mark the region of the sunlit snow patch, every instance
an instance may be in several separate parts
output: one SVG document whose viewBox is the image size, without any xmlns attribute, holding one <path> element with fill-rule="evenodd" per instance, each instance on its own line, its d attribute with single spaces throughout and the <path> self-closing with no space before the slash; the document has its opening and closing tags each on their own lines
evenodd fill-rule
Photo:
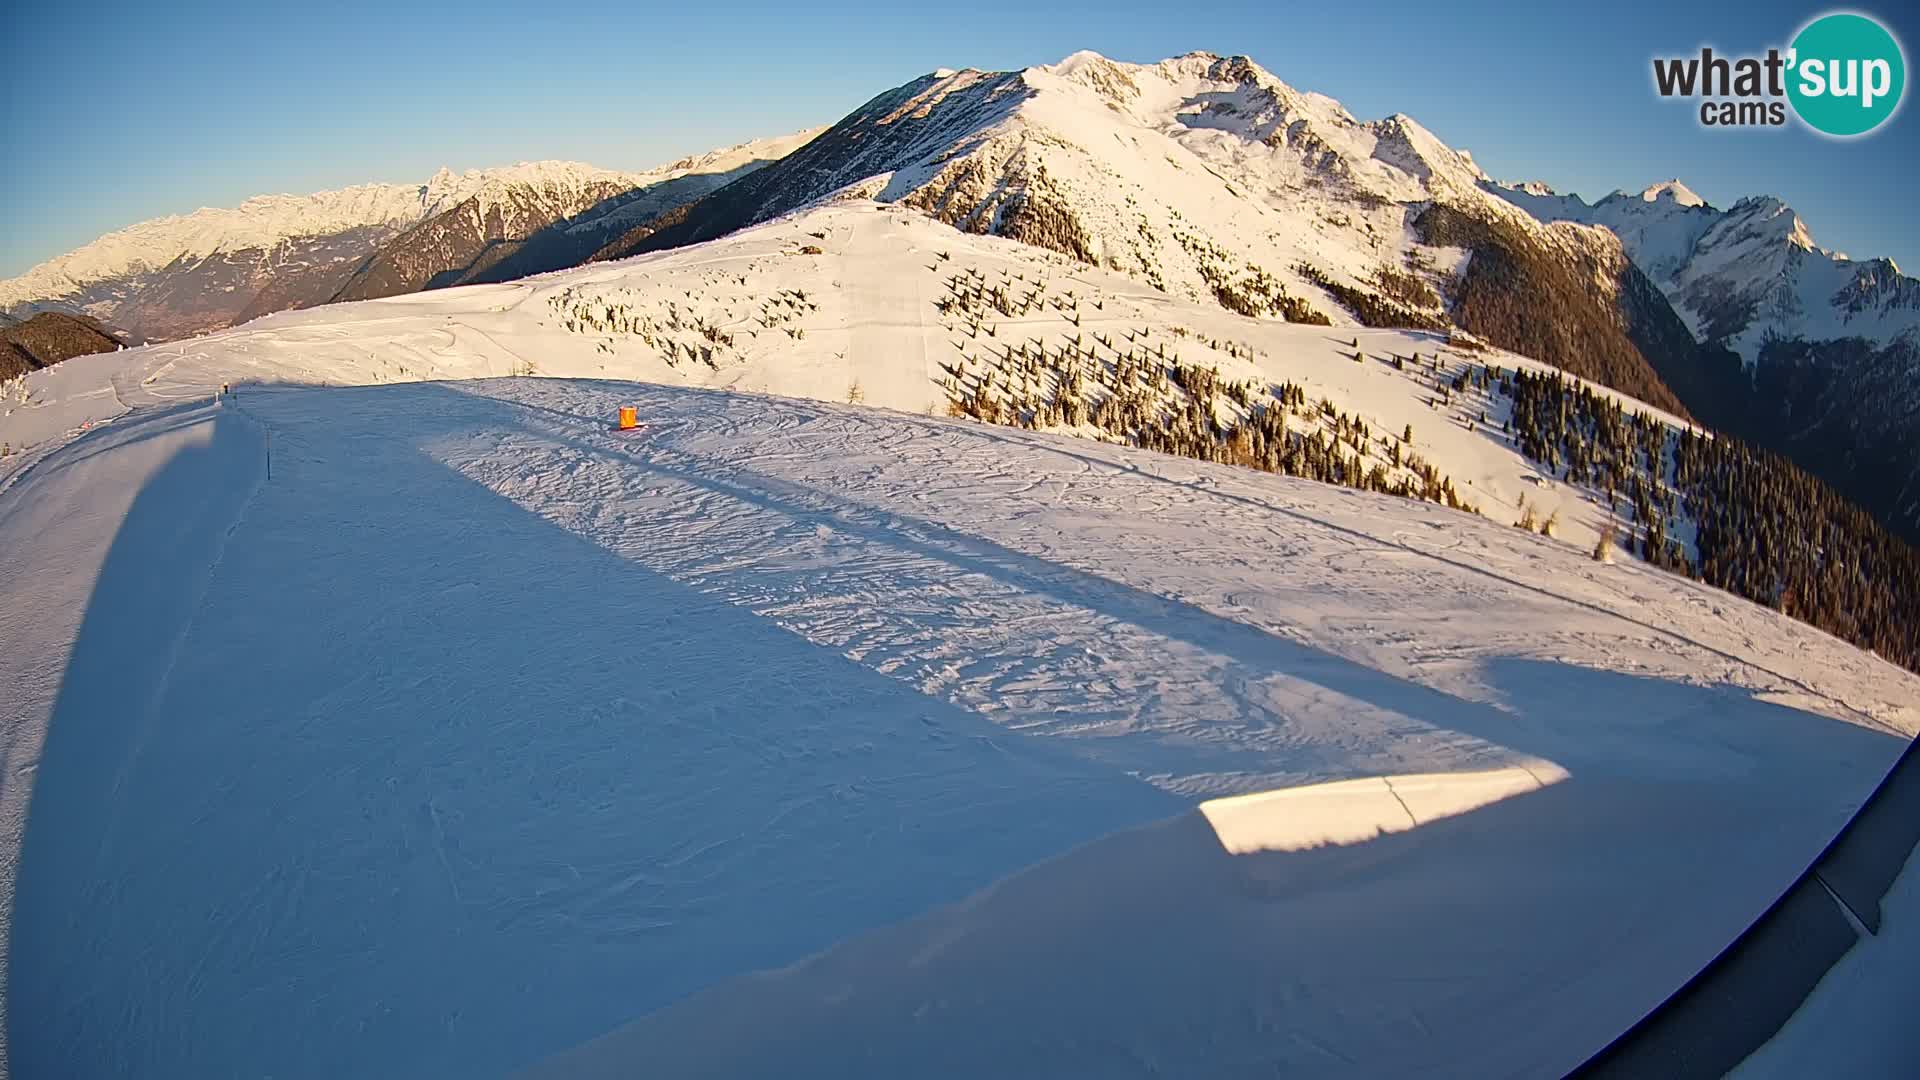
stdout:
<svg viewBox="0 0 1920 1080">
<path fill-rule="evenodd" d="M 1233 855 L 1264 851 L 1294 851 L 1329 845 L 1360 843 L 1384 834 L 1404 831 L 1552 785 L 1570 775 L 1554 763 L 1542 761 L 1492 770 L 1460 773 L 1414 774 L 1346 780 L 1216 799 L 1202 803 L 1200 807 L 1223 847 Z"/>
</svg>

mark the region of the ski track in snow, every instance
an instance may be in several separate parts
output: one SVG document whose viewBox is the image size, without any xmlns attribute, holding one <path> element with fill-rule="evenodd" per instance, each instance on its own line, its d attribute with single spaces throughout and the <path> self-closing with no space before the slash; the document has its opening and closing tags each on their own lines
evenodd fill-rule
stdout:
<svg viewBox="0 0 1920 1080">
<path fill-rule="evenodd" d="M 1243 1075 L 1406 1072 L 1442 1061 L 1461 1076 L 1563 1073 L 1693 973 L 1801 871 L 1871 789 L 1920 721 L 1920 679 L 1786 617 L 1639 564 L 1588 560 L 1594 513 L 1568 502 L 1568 543 L 1522 533 L 1495 520 L 1533 474 L 1496 436 L 1435 420 L 1416 378 L 1341 353 L 1351 335 L 1375 355 L 1434 348 L 1419 335 L 1263 325 L 1172 301 L 1084 267 L 1065 276 L 1117 326 L 1186 327 L 1258 346 L 1257 374 L 1301 380 L 1390 433 L 1417 422 L 1420 449 L 1489 503 L 1488 517 L 1094 442 L 925 416 L 953 346 L 931 309 L 932 286 L 962 265 L 1057 274 L 1045 257 L 863 204 L 782 221 L 706 247 L 537 279 L 279 316 L 215 336 L 71 361 L 35 375 L 0 432 L 29 451 L 0 463 L 0 686 L 0 876 L 8 1062 L 19 1075 L 475 1075 L 546 1063 L 561 1074 L 685 1073 Z M 546 299 L 576 287 L 705 309 L 752 327 L 737 299 L 802 287 L 819 303 L 797 336 L 769 326 L 712 369 L 554 327 Z M 609 430 L 621 404 L 640 407 L 644 432 Z M 420 380 L 501 375 L 525 364 L 559 379 Z M 1011 332 L 1061 334 L 1057 312 Z M 871 408 L 839 405 L 857 378 Z"/>
<path fill-rule="evenodd" d="M 1747 605 L 1688 624 L 1687 583 L 1631 573 L 1592 578 L 1578 555 L 1430 506 L 1091 444 L 847 406 L 609 383 L 506 380 L 364 388 L 247 388 L 225 409 L 147 410 L 57 452 L 0 509 L 7 552 L 62 550 L 54 507 L 125 515 L 110 548 L 53 560 L 96 592 L 70 635 L 9 622 L 6 650 L 47 688 L 8 722 L 10 763 L 43 731 L 10 936 L 9 1049 L 22 1076 L 69 1067 L 90 1074 L 462 1075 L 522 1066 L 619 1027 L 553 1068 L 621 1073 L 635 1060 L 763 1076 L 801 1062 L 882 1073 L 937 1059 L 948 1076 L 986 1067 L 979 1031 L 1007 1031 L 1013 1070 L 1241 1074 L 1286 1067 L 1363 1074 L 1454 1054 L 1460 1075 L 1564 1069 L 1619 1029 L 1733 935 L 1820 849 L 1898 750 L 1897 741 L 1843 720 L 1864 706 L 1909 731 L 1908 676 L 1853 660 L 1859 695 L 1824 696 L 1644 625 L 1631 598 L 1655 581 L 1686 634 L 1791 639 L 1803 665 L 1845 660 L 1851 649 Z M 1286 788 L 1387 776 L 1381 838 L 1351 846 L 1261 851 L 1228 857 L 1191 808 L 1213 798 Z M 1409 774 L 1518 775 L 1488 796 L 1416 805 Z M 1406 548 L 1437 519 L 1484 575 Z M 263 446 L 245 413 L 272 432 L 274 480 L 254 487 Z M 605 419 L 634 401 L 652 428 L 612 434 Z M 191 537 L 177 540 L 187 492 L 212 500 Z"/>
<path fill-rule="evenodd" d="M 154 411 L 139 422 L 98 429 L 54 454 L 55 466 L 43 472 L 20 471 L 0 510 L 0 528 L 11 556 L 0 566 L 0 590 L 9 598 L 3 625 L 8 647 L 0 661 L 0 681 L 14 689 L 0 707 L 0 926 L 10 937 L 4 969 L 10 987 L 17 972 L 12 963 L 22 941 L 13 918 L 22 846 L 54 703 L 81 700 L 76 729 L 62 737 L 85 739 L 95 767 L 84 788 L 57 785 L 32 804 L 37 815 L 59 799 L 79 799 L 91 814 L 106 814 L 92 846 L 61 844 L 51 856 L 70 868 L 90 859 L 89 889 L 95 895 L 112 877 L 116 822 L 130 813 L 122 787 L 161 718 L 167 681 L 205 582 L 217 563 L 222 534 L 254 487 L 248 476 L 258 455 L 212 444 L 211 406 L 203 399 L 195 405 Z M 170 549 L 155 570 L 168 580 L 147 586 L 136 567 L 122 566 L 115 580 L 93 578 L 111 544 L 129 541 L 122 527 L 136 497 L 166 503 L 166 521 L 150 523 L 145 539 Z M 88 670 L 67 652 L 89 626 L 108 640 L 104 648 L 116 657 L 110 668 Z M 85 707 L 85 695 L 110 682 L 120 695 L 118 714 L 110 717 Z M 122 623 L 112 595 L 86 599 L 90 587 L 132 592 L 137 623 Z M 25 560 L 25 546 L 50 542 L 69 546 L 60 559 Z M 250 441 L 244 429 L 231 428 L 228 441 Z M 99 728 L 119 722 L 109 735 Z"/>
</svg>

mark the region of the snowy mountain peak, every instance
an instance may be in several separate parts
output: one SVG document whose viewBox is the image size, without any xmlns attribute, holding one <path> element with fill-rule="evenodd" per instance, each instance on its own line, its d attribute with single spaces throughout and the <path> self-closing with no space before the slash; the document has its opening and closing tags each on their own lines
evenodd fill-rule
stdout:
<svg viewBox="0 0 1920 1080">
<path fill-rule="evenodd" d="M 1742 198 L 1728 212 L 1729 218 L 1737 219 L 1754 232 L 1810 252 L 1820 252 L 1806 224 L 1789 205 L 1775 196 L 1764 195 Z"/>
<path fill-rule="evenodd" d="M 1056 64 L 1043 66 L 1029 70 L 1029 75 L 1044 74 L 1073 82 L 1090 88 L 1116 102 L 1125 103 L 1139 96 L 1139 87 L 1136 78 L 1139 66 L 1118 63 L 1090 50 L 1084 50 L 1073 54 Z M 1029 84 L 1037 80 L 1028 78 Z"/>
<path fill-rule="evenodd" d="M 18 315 L 45 308 L 84 312 L 145 339 L 162 340 L 194 334 L 278 310 L 325 302 L 335 295 L 341 277 L 408 231 L 444 215 L 459 215 L 466 233 L 521 239 L 529 230 L 621 197 L 620 210 L 638 218 L 664 212 L 814 138 L 817 129 L 716 150 L 641 172 L 610 170 L 572 161 L 538 161 L 458 172 L 444 166 L 422 182 L 368 184 L 305 195 L 259 194 L 228 208 L 211 208 L 136 223 L 0 283 L 0 311 Z M 419 258 L 438 259 L 451 251 L 443 245 Z M 603 215 L 596 223 L 609 228 L 618 223 Z"/>
<path fill-rule="evenodd" d="M 231 208 L 207 208 L 145 221 L 105 235 L 71 253 L 44 262 L 19 277 L 0 282 L 0 308 L 69 294 L 89 284 L 127 275 L 156 271 L 180 259 L 202 259 L 218 253 L 271 248 L 287 239 L 333 235 L 356 229 L 404 227 L 470 197 L 513 183 L 530 183 L 546 189 L 577 188 L 593 180 L 644 180 L 640 175 L 603 170 L 578 163 L 549 161 L 455 173 L 444 167 L 424 184 L 369 184 L 304 195 L 280 194 L 254 196 Z"/>
<path fill-rule="evenodd" d="M 1081 50 L 1055 64 L 1033 67 L 1023 73 L 1030 85 L 1045 86 L 1049 77 L 1093 88 L 1109 98 L 1124 103 L 1140 97 L 1143 85 L 1159 84 L 1169 88 L 1202 89 L 1218 94 L 1237 88 L 1264 93 L 1282 101 L 1298 97 L 1296 92 L 1249 58 L 1239 55 L 1224 57 L 1208 51 L 1193 51 L 1148 65 L 1116 61 L 1090 50 Z"/>
<path fill-rule="evenodd" d="M 1051 65 L 1043 65 L 1044 69 L 1064 77 L 1070 77 L 1082 70 L 1092 67 L 1113 67 L 1115 62 L 1094 50 L 1080 50 L 1066 57 L 1058 63 Z"/>
<path fill-rule="evenodd" d="M 651 180 L 669 179 L 692 173 L 715 173 L 726 172 L 753 161 L 777 159 L 810 141 L 825 131 L 826 127 L 815 127 L 781 136 L 758 139 L 681 158 L 643 174 Z M 955 73 L 943 68 L 935 77 L 944 78 Z"/>
<path fill-rule="evenodd" d="M 1669 202 L 1688 207 L 1705 206 L 1705 201 L 1676 178 L 1647 187 L 1638 196 L 1642 201 L 1650 203 Z"/>
<path fill-rule="evenodd" d="M 1441 187 L 1460 191 L 1473 190 L 1489 180 L 1468 152 L 1449 147 L 1430 131 L 1405 113 L 1395 113 L 1387 118 L 1364 125 L 1376 134 L 1380 141 L 1373 151 L 1373 157 L 1393 164 L 1432 183 L 1439 180 Z"/>
<path fill-rule="evenodd" d="M 1244 55 L 1238 55 L 1222 58 L 1210 53 L 1192 53 L 1190 57 L 1197 60 L 1202 59 L 1210 60 L 1208 76 L 1216 80 L 1251 86 L 1272 86 L 1280 83 L 1273 75 Z"/>
<path fill-rule="evenodd" d="M 102 282 L 159 271 L 183 259 L 192 262 L 235 252 L 270 251 L 292 240 L 333 236 L 357 230 L 393 233 L 475 198 L 482 213 L 508 202 L 516 190 L 530 191 L 544 201 L 563 202 L 607 189 L 639 187 L 691 171 L 724 171 L 774 146 L 788 147 L 802 135 L 729 148 L 641 173 L 605 169 L 579 162 L 548 160 L 458 172 L 443 166 L 423 183 L 374 183 L 303 195 L 275 194 L 253 196 L 230 208 L 208 208 L 144 221 L 105 235 L 74 251 L 35 266 L 19 277 L 0 282 L 0 310 L 67 296 Z"/>
<path fill-rule="evenodd" d="M 1902 275 L 1890 260 L 1876 259 L 1859 263 L 1817 245 L 1807 224 L 1781 198 L 1765 195 L 1744 197 L 1724 211 L 1712 207 L 1676 178 L 1634 193 L 1618 191 L 1590 206 L 1576 195 L 1557 195 L 1545 184 L 1484 185 L 1484 190 L 1517 205 L 1540 220 L 1601 226 L 1617 235 L 1631 260 L 1661 288 L 1694 336 L 1731 347 L 1751 365 L 1771 341 L 1824 341 L 1859 337 L 1882 345 L 1911 338 L 1920 327 L 1920 284 Z"/>
<path fill-rule="evenodd" d="M 429 214 L 478 195 L 485 200 L 495 200 L 506 188 L 522 186 L 544 191 L 577 191 L 593 185 L 616 184 L 635 186 L 648 182 L 650 174 L 603 169 L 580 162 L 549 160 L 533 162 L 521 162 L 510 166 L 474 169 L 456 173 L 443 166 L 422 188 L 422 213 Z"/>
</svg>

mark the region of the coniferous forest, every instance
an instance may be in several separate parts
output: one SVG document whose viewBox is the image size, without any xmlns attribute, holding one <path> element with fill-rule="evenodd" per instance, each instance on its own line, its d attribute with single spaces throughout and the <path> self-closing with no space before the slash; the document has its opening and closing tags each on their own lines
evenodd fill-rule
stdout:
<svg viewBox="0 0 1920 1080">
<path fill-rule="evenodd" d="M 1617 401 L 1565 376 L 1518 371 L 1499 375 L 1497 387 L 1512 398 L 1512 436 L 1519 451 L 1562 479 L 1600 491 L 1619 513 L 1620 529 L 1637 556 L 1798 618 L 1912 670 L 1920 670 L 1920 553 L 1816 478 L 1783 458 L 1730 437 L 1675 429 L 1645 412 L 1627 416 Z"/>
<path fill-rule="evenodd" d="M 1611 514 L 1612 526 L 1595 557 L 1617 545 L 1654 566 L 1682 574 L 1783 612 L 1920 672 L 1920 553 L 1863 510 L 1785 458 L 1726 435 L 1708 435 L 1643 409 L 1628 413 L 1618 398 L 1564 372 L 1506 368 L 1474 360 L 1478 345 L 1465 338 L 1425 356 L 1368 356 L 1354 340 L 1354 363 L 1385 363 L 1420 380 L 1442 416 L 1509 444 L 1555 479 L 1588 493 Z M 1082 327 L 1082 315 L 1097 312 L 1101 300 L 1051 292 L 1043 281 L 967 270 L 946 277 L 947 294 L 935 302 L 947 327 L 965 335 L 960 362 L 943 365 L 950 414 L 1027 428 L 1096 429 L 1100 436 L 1163 452 L 1430 501 L 1478 513 L 1440 470 L 1412 450 L 1414 430 L 1386 432 L 1289 382 L 1235 381 L 1211 366 L 1181 361 L 1179 344 L 1252 359 L 1250 346 L 1192 336 L 1183 327 L 1158 335 L 1149 324 L 1108 332 Z M 1068 325 L 1060 338 L 1003 332 L 998 322 L 1053 311 Z M 1551 536 L 1557 521 L 1523 505 L 1521 525 Z"/>
</svg>

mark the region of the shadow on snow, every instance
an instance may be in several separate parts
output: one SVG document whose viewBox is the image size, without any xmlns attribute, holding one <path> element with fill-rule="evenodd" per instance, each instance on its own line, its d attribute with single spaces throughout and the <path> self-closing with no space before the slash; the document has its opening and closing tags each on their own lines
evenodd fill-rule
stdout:
<svg viewBox="0 0 1920 1080">
<path fill-rule="evenodd" d="M 1782 795 L 1800 781 L 1864 794 L 1900 747 L 1894 739 L 1729 692 L 1517 659 L 1492 665 L 1511 712 L 1462 700 L 1192 607 L 954 531 L 765 477 L 636 464 L 770 511 L 812 518 L 1216 651 L 1251 671 L 1276 671 L 1569 767 L 1572 780 L 1456 818 L 1351 847 L 1230 857 L 1184 804 L 1057 741 L 1024 737 L 793 634 L 741 607 L 618 557 L 473 483 L 416 448 L 433 434 L 511 428 L 513 407 L 427 383 L 373 388 L 247 390 L 238 402 L 274 414 L 274 481 L 260 486 L 261 433 L 225 409 L 138 494 L 101 568 L 50 719 L 23 842 L 9 952 L 9 1048 L 17 1075 L 471 1075 L 526 1065 L 641 1016 L 614 1039 L 670 1062 L 741 1075 L 788 1072 L 797 1060 L 984 1072 L 999 1037 L 1042 1040 L 1035 1067 L 1231 1072 L 1282 1063 L 1361 1072 L 1412 1062 L 1484 1015 L 1485 997 L 1451 992 L 1511 976 L 1549 987 L 1627 912 L 1637 932 L 1669 936 L 1673 983 L 1647 991 L 1620 969 L 1590 972 L 1616 1008 L 1550 990 L 1509 1001 L 1515 1050 L 1576 1043 L 1568 1065 L 1616 1033 L 1720 947 L 1801 869 L 1778 866 L 1782 844 L 1803 842 L 1809 859 L 1846 815 Z M 1608 776 L 1589 740 L 1631 738 L 1635 716 L 1681 725 L 1698 756 L 1651 775 Z M 1705 857 L 1738 880 L 1673 916 L 1662 893 L 1685 889 Z M 285 405 L 323 401 L 344 419 L 324 438 L 279 421 Z M 353 417 L 391 412 L 413 418 L 405 439 L 356 428 Z M 1625 726 L 1583 731 L 1596 701 L 1618 703 Z M 1392 883 L 1411 866 L 1431 891 L 1411 897 Z M 122 439 L 174 418 L 158 413 L 127 419 Z M 1256 1055 L 1244 1062 L 1206 1056 L 1211 1045 Z M 1661 855 L 1624 850 L 1659 835 Z M 744 976 L 822 954 L 773 977 Z"/>
</svg>

